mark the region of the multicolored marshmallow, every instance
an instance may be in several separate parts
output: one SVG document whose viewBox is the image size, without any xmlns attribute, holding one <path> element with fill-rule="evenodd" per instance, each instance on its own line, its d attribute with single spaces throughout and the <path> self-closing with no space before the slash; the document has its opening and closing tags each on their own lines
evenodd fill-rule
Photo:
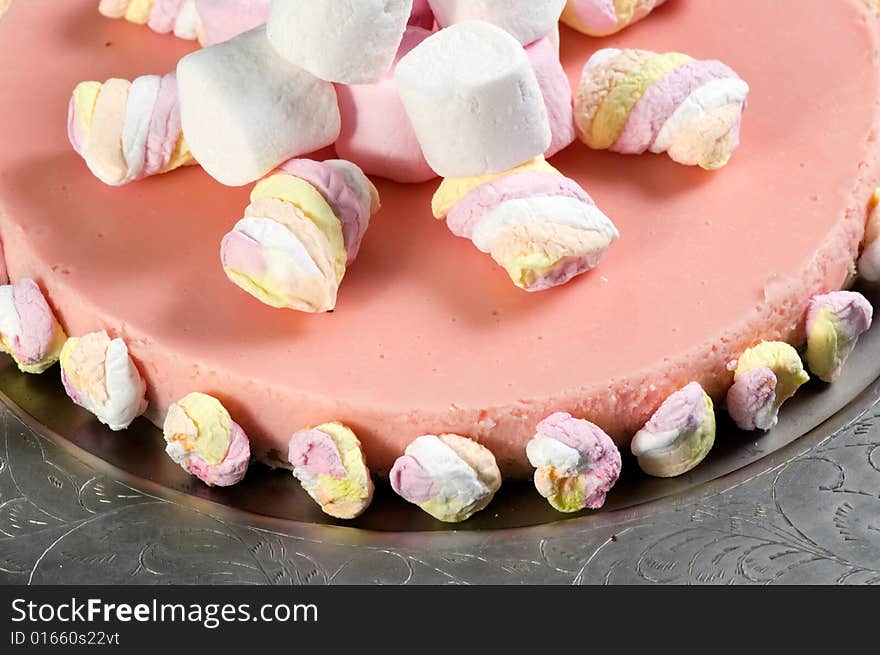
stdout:
<svg viewBox="0 0 880 655">
<path fill-rule="evenodd" d="M 244 217 L 222 241 L 221 259 L 225 272 L 232 282 L 267 305 L 307 312 L 324 312 L 335 308 L 338 289 L 348 266 L 355 260 L 372 215 L 380 209 L 378 191 L 357 166 L 341 159 L 320 162 L 304 159 L 287 161 L 274 173 L 256 185 Z"/>
<path fill-rule="evenodd" d="M 245 477 L 250 461 L 250 444 L 244 430 L 232 420 L 228 412 L 218 399 L 202 393 L 192 393 L 170 406 L 164 422 L 163 431 L 166 444 L 166 453 L 187 472 L 197 477 L 209 486 L 230 486 L 239 482 Z"/>
<path fill-rule="evenodd" d="M 858 272 L 866 281 L 875 282 L 880 281 L 880 187 L 873 192 L 869 205 L 869 210 L 864 239 L 862 253 L 858 261 Z"/>
<path fill-rule="evenodd" d="M 413 10 L 413 0 L 335 0 L 307 1 L 275 0 L 271 5 L 267 26 L 268 39 L 282 58 L 321 79 L 342 84 L 366 84 L 378 81 L 390 68 Z"/>
<path fill-rule="evenodd" d="M 552 137 L 545 101 L 533 67 L 521 44 L 504 30 L 485 22 L 473 20 L 455 24 L 428 37 L 399 61 L 394 73 L 397 88 L 427 162 L 438 175 L 446 177 L 468 177 L 501 172 L 548 151 Z"/>
<path fill-rule="evenodd" d="M 743 352 L 738 360 L 731 362 L 728 368 L 734 371 L 734 382 L 727 395 L 727 409 L 732 419 L 743 430 L 770 430 L 778 421 L 778 412 L 783 403 L 794 395 L 798 389 L 810 379 L 797 352 L 790 344 L 782 342 L 763 342 Z"/>
<path fill-rule="evenodd" d="M 162 77 L 153 75 L 139 77 L 134 80 L 110 79 L 103 83 L 90 81 L 78 84 L 74 90 L 69 104 L 68 117 L 68 138 L 75 151 L 82 157 L 94 175 L 108 185 L 119 186 L 195 163 L 182 134 L 177 79 L 174 73 Z"/>
<path fill-rule="evenodd" d="M 130 355 L 126 343 L 120 338 L 111 339 L 106 332 L 100 331 L 80 337 L 71 337 L 64 344 L 60 357 L 62 382 L 69 397 L 78 405 L 93 413 L 100 421 L 114 431 L 124 430 L 147 409 L 146 385 Z"/>
<path fill-rule="evenodd" d="M 444 28 L 467 20 L 479 20 L 493 24 L 508 32 L 523 45 L 529 44 L 546 36 L 556 28 L 566 0 L 428 0 L 439 25 Z"/>
<path fill-rule="evenodd" d="M 490 254 L 497 263 L 506 269 L 515 285 L 529 292 L 545 290 L 563 284 L 596 267 L 619 234 L 611 220 L 599 210 L 592 198 L 574 181 L 565 177 L 541 157 L 504 173 L 472 178 L 444 180 L 433 198 L 434 217 L 445 220 L 450 231 L 457 236 L 471 240 L 480 251 Z"/>
<path fill-rule="evenodd" d="M 848 291 L 839 291 L 815 296 L 809 302 L 806 318 L 807 344 L 806 360 L 810 371 L 823 381 L 831 383 L 838 379 L 847 360 L 857 344 L 860 335 L 867 331 L 871 326 L 873 314 L 873 308 L 869 301 L 860 293 Z"/>
<path fill-rule="evenodd" d="M 22 372 L 38 374 L 43 372 L 58 361 L 66 336 L 38 285 L 31 279 L 25 278 L 13 285 L 9 284 L 0 286 L 0 351 L 10 354 Z"/>
<path fill-rule="evenodd" d="M 530 463 L 535 467 L 534 482 L 538 491 L 557 511 L 569 513 L 587 509 L 597 509 L 603 506 L 608 492 L 615 484 L 620 474 L 622 463 L 620 452 L 611 438 L 597 426 L 586 420 L 573 418 L 569 413 L 555 413 L 538 424 L 535 435 L 527 444 L 526 453 Z"/>
<path fill-rule="evenodd" d="M 259 27 L 222 43 L 191 53 L 179 61 L 177 70 L 182 128 L 193 155 L 209 175 L 228 186 L 240 186 L 256 181 L 290 158 L 298 157 L 331 145 L 340 132 L 340 119 L 336 93 L 333 86 L 281 58 L 268 42 L 265 27 Z"/>
<path fill-rule="evenodd" d="M 620 31 L 645 17 L 667 0 L 568 0 L 560 20 L 570 27 L 582 33 L 592 36 L 606 36 Z"/>
<path fill-rule="evenodd" d="M 325 513 L 338 519 L 352 519 L 362 514 L 371 503 L 374 489 L 369 470 L 366 464 L 361 444 L 352 430 L 340 423 L 333 422 L 297 432 L 292 436 L 289 446 L 289 460 L 293 468 L 293 474 Z"/>
<path fill-rule="evenodd" d="M 691 470 L 701 463 L 714 445 L 716 430 L 716 424 L 713 401 L 697 382 L 692 382 L 669 397 L 653 415 L 646 425 L 635 435 L 631 443 L 631 451 L 638 459 L 640 467 L 646 474 L 657 477 L 676 477 Z"/>
<path fill-rule="evenodd" d="M 265 23 L 268 16 L 270 0 L 100 0 L 99 12 L 110 18 L 122 18 L 130 22 L 148 26 L 154 31 L 161 34 L 172 33 L 180 38 L 191 40 L 198 39 L 203 45 L 211 45 L 222 42 Z"/>
<path fill-rule="evenodd" d="M 409 444 L 404 454 L 395 461 L 390 474 L 391 485 L 395 492 L 409 502 L 417 505 L 439 521 L 454 523 L 464 521 L 487 506 L 501 485 L 501 475 L 494 456 L 488 449 L 472 440 L 459 435 L 445 434 L 440 436 L 428 435 L 419 437 Z"/>
<path fill-rule="evenodd" d="M 666 153 L 676 162 L 714 170 L 726 165 L 739 144 L 740 126 L 749 90 L 748 84 L 726 65 L 716 60 L 697 60 L 679 53 L 658 54 L 650 51 L 630 49 L 603 49 L 595 53 L 585 65 L 575 102 L 575 119 L 580 139 L 591 148 L 627 154 Z"/>
<path fill-rule="evenodd" d="M 342 124 L 341 131 L 334 145 L 338 157 L 356 163 L 366 174 L 379 176 L 401 183 L 421 183 L 438 177 L 427 163 L 412 124 L 407 114 L 394 81 L 394 71 L 398 62 L 414 48 L 431 35 L 431 31 L 415 26 L 409 26 L 405 32 L 394 63 L 382 79 L 372 84 L 346 85 L 337 85 L 337 93 Z"/>
</svg>

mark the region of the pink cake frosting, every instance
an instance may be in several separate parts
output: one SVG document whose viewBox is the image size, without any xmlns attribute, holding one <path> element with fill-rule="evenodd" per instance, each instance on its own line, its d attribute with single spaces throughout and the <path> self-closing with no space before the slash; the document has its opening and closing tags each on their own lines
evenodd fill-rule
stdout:
<svg viewBox="0 0 880 655">
<path fill-rule="evenodd" d="M 877 27 L 859 0 L 828 1 L 821 12 L 804 12 L 800 1 L 670 2 L 641 25 L 606 40 L 588 39 L 563 28 L 562 59 L 571 83 L 577 84 L 585 59 L 599 47 L 672 49 L 725 62 L 750 83 L 750 104 L 739 151 L 724 170 L 710 173 L 651 155 L 632 157 L 571 146 L 551 163 L 586 188 L 624 235 L 594 274 L 536 296 L 516 290 L 493 262 L 430 217 L 430 200 L 436 186 L 379 185 L 385 211 L 370 229 L 335 313 L 312 316 L 274 310 L 231 288 L 217 260 L 217 245 L 228 227 L 229 210 L 247 206 L 247 189 L 222 188 L 195 167 L 112 190 L 93 178 L 66 143 L 63 118 L 70 90 L 79 80 L 127 77 L 168 69 L 194 45 L 160 36 L 95 16 L 92 0 L 16 2 L 0 24 L 0 57 L 4 62 L 0 92 L 0 230 L 10 276 L 37 278 L 67 331 L 80 335 L 102 328 L 125 338 L 147 384 L 151 419 L 160 423 L 169 405 L 196 387 L 220 398 L 248 433 L 256 456 L 285 462 L 290 433 L 302 426 L 342 420 L 357 432 L 373 470 L 384 474 L 416 435 L 449 432 L 469 435 L 493 451 L 505 475 L 529 476 L 524 447 L 543 418 L 559 410 L 591 421 L 625 444 L 670 394 L 695 380 L 718 402 L 733 381 L 725 365 L 761 338 L 802 343 L 808 298 L 842 288 L 850 278 L 864 227 L 869 196 L 879 179 L 875 135 L 880 129 Z M 34 41 L 32 34 L 57 35 L 65 36 Z"/>
</svg>

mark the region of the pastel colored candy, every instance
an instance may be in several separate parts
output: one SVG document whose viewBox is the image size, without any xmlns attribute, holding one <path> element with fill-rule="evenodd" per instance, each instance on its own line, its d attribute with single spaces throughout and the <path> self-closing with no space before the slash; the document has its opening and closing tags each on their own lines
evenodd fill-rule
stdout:
<svg viewBox="0 0 880 655">
<path fill-rule="evenodd" d="M 445 28 L 467 20 L 479 20 L 491 23 L 508 32 L 524 45 L 529 44 L 547 35 L 556 28 L 566 0 L 428 0 L 439 25 Z"/>
<path fill-rule="evenodd" d="M 551 131 L 551 143 L 544 155 L 548 159 L 577 140 L 574 122 L 573 103 L 572 92 L 568 78 L 560 62 L 558 46 L 548 35 L 525 47 L 525 51 L 532 65 L 545 102 Z"/>
<path fill-rule="evenodd" d="M 122 79 L 111 79 L 104 82 L 82 82 L 75 87 L 69 105 L 67 130 L 70 143 L 96 177 L 108 185 L 119 186 L 195 163 L 182 133 L 178 89 L 176 74 L 161 76 L 150 75 L 139 77 L 130 82 Z"/>
<path fill-rule="evenodd" d="M 873 308 L 869 301 L 860 293 L 848 291 L 839 291 L 812 297 L 809 303 L 806 317 L 807 345 L 806 359 L 810 371 L 825 382 L 833 382 L 838 379 L 847 360 L 858 342 L 859 336 L 870 328 L 873 315 Z"/>
<path fill-rule="evenodd" d="M 690 471 L 702 462 L 714 444 L 716 432 L 716 424 L 713 401 L 697 382 L 692 382 L 666 399 L 643 428 L 637 432 L 631 443 L 631 451 L 638 459 L 640 467 L 646 474 L 657 477 L 675 477 Z"/>
<path fill-rule="evenodd" d="M 749 89 L 748 84 L 726 65 L 714 60 L 699 61 L 680 53 L 659 54 L 643 50 L 604 49 L 595 53 L 585 65 L 575 100 L 575 119 L 580 140 L 593 149 L 606 149 L 624 154 L 667 153 L 675 162 L 715 170 L 726 165 L 739 144 L 740 125 Z"/>
<path fill-rule="evenodd" d="M 604 36 L 615 33 L 644 18 L 657 7 L 663 4 L 667 0 L 568 0 L 561 17 L 562 22 L 576 30 L 591 36 Z"/>
<path fill-rule="evenodd" d="M 543 95 L 528 57 L 519 42 L 502 29 L 481 21 L 465 21 L 435 33 L 423 41 L 399 61 L 394 74 L 397 87 L 426 159 L 431 168 L 443 177 L 471 177 L 504 171 L 545 152 L 551 144 L 551 131 Z"/>
<path fill-rule="evenodd" d="M 583 419 L 577 419 L 566 413 L 555 413 L 539 423 L 534 437 L 527 443 L 526 453 L 530 463 L 535 467 L 534 482 L 538 491 L 557 511 L 569 513 L 587 509 L 597 509 L 603 506 L 608 492 L 615 484 L 620 474 L 622 463 L 620 452 L 613 441 L 601 428 Z"/>
<path fill-rule="evenodd" d="M 430 6 L 428 0 L 414 0 L 411 14 L 409 20 L 409 25 L 419 27 L 430 31 L 434 28 L 435 18 Z"/>
<path fill-rule="evenodd" d="M 401 183 L 421 183 L 438 177 L 425 160 L 418 140 L 395 85 L 393 72 L 398 61 L 432 33 L 428 30 L 411 25 L 406 30 L 394 63 L 382 79 L 372 84 L 336 86 L 342 124 L 341 131 L 335 145 L 338 156 L 357 164 L 367 174 L 380 176 Z"/>
<path fill-rule="evenodd" d="M 778 412 L 783 403 L 794 395 L 799 387 L 809 380 L 797 351 L 785 342 L 763 342 L 743 352 L 736 362 L 732 362 L 730 366 L 734 371 L 734 382 L 727 394 L 727 409 L 731 417 L 740 428 L 746 430 L 770 430 L 778 421 Z"/>
<path fill-rule="evenodd" d="M 328 515 L 342 519 L 352 519 L 362 514 L 371 503 L 374 488 L 360 442 L 352 431 L 341 423 L 335 422 L 296 432 L 292 437 L 289 446 L 289 460 L 293 468 L 293 474 L 301 483 L 303 487 Z"/>
<path fill-rule="evenodd" d="M 417 505 L 439 521 L 454 523 L 464 521 L 487 506 L 501 485 L 501 475 L 494 456 L 489 450 L 472 440 L 458 435 L 446 434 L 441 436 L 427 435 L 419 437 L 408 445 L 404 454 L 395 461 L 390 473 L 391 485 L 395 492 L 409 502 Z"/>
<path fill-rule="evenodd" d="M 126 343 L 120 338 L 111 339 L 106 332 L 102 331 L 79 337 L 71 337 L 64 344 L 60 356 L 62 382 L 69 397 L 78 405 L 90 411 L 103 423 L 115 431 L 126 429 L 134 419 L 145 412 L 147 405 L 145 383 L 129 354 Z"/>
<path fill-rule="evenodd" d="M 266 30 L 262 26 L 229 40 L 193 53 L 181 59 L 177 67 L 182 127 L 192 153 L 205 170 L 218 181 L 229 186 L 240 186 L 257 180 L 288 159 L 312 152 L 332 144 L 339 134 L 340 120 L 336 94 L 332 84 L 320 80 L 277 55 L 266 37 Z"/>
<path fill-rule="evenodd" d="M 380 209 L 378 192 L 358 167 L 343 160 L 316 161 L 301 159 L 288 161 L 254 188 L 244 216 L 224 238 L 221 247 L 221 260 L 226 274 L 233 283 L 269 306 L 308 312 L 324 312 L 335 308 L 338 289 L 348 267 L 355 259 L 372 215 Z"/>
<path fill-rule="evenodd" d="M 109 18 L 123 19 L 136 24 L 149 26 L 153 31 L 163 34 L 173 33 L 183 39 L 194 40 L 200 36 L 201 24 L 196 4 L 198 0 L 101 0 L 99 4 L 99 12 Z"/>
<path fill-rule="evenodd" d="M 272 3 L 267 24 L 269 40 L 281 57 L 321 79 L 342 84 L 362 84 L 376 82 L 388 71 L 398 49 L 413 8 L 413 0 L 327 0 L 305 2 L 293 0 L 276 0 Z"/>
<path fill-rule="evenodd" d="M 451 207 L 445 218 L 450 231 L 457 236 L 470 239 L 479 250 L 492 256 L 495 261 L 505 269 L 516 286 L 531 292 L 544 290 L 564 284 L 596 267 L 619 234 L 611 220 L 597 207 L 592 199 L 577 183 L 561 174 L 542 159 L 474 186 L 456 181 L 442 183 L 433 205 L 439 208 Z M 453 203 L 444 198 L 454 188 L 471 189 Z M 436 217 L 444 218 L 442 211 Z"/>
<path fill-rule="evenodd" d="M 201 26 L 201 34 L 204 45 L 208 46 L 223 42 L 266 23 L 268 17 L 271 0 L 195 0 L 195 6 Z"/>
<path fill-rule="evenodd" d="M 232 420 L 228 412 L 219 400 L 203 393 L 191 393 L 169 407 L 164 423 L 163 432 L 166 443 L 166 452 L 178 465 L 210 486 L 230 486 L 238 483 L 245 477 L 250 461 L 250 443 L 243 429 Z"/>
<path fill-rule="evenodd" d="M 66 336 L 38 285 L 32 279 L 24 278 L 13 284 L 0 285 L 0 351 L 10 354 L 22 372 L 38 374 L 43 372 L 58 361 Z"/>
<path fill-rule="evenodd" d="M 880 189 L 876 189 L 872 195 L 869 205 L 869 210 L 861 256 L 858 261 L 858 272 L 865 279 L 871 282 L 880 282 Z"/>
</svg>

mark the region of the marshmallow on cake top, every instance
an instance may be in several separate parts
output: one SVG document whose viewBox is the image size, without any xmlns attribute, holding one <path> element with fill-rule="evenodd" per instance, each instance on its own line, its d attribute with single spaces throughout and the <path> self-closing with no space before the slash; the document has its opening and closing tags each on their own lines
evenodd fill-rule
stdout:
<svg viewBox="0 0 880 655">
<path fill-rule="evenodd" d="M 574 121 L 573 96 L 569 80 L 560 60 L 558 46 L 551 36 L 546 36 L 526 46 L 525 50 L 535 72 L 544 100 L 551 131 L 551 142 L 544 155 L 548 159 L 573 143 L 577 137 Z"/>
<path fill-rule="evenodd" d="M 590 148 L 617 152 L 622 154 L 667 153 L 675 162 L 715 170 L 726 165 L 739 144 L 740 126 L 750 86 L 730 68 L 717 60 L 696 60 L 687 55 L 674 52 L 659 54 L 644 50 L 611 48 L 596 51 L 586 63 L 576 95 L 575 116 L 579 137 Z"/>
<path fill-rule="evenodd" d="M 130 22 L 147 26 L 155 32 L 163 34 L 173 33 L 180 38 L 191 40 L 197 39 L 206 46 L 222 42 L 265 23 L 268 15 L 270 0 L 100 0 L 99 11 L 105 16 L 111 18 L 122 18 Z"/>
<path fill-rule="evenodd" d="M 347 85 L 337 85 L 337 91 L 342 127 L 334 148 L 339 156 L 356 164 L 367 174 L 380 176 L 401 183 L 416 183 L 428 181 L 437 177 L 426 161 L 409 118 L 406 112 L 394 81 L 393 71 L 398 61 L 431 35 L 431 31 L 415 26 L 410 26 L 406 30 L 394 63 L 380 80 L 371 84 Z"/>
<path fill-rule="evenodd" d="M 394 72 L 397 88 L 429 165 L 442 177 L 470 177 L 503 171 L 544 153 L 551 144 L 551 132 L 544 99 L 534 71 L 521 44 L 502 29 L 482 21 L 464 21 L 433 34 L 401 59 Z"/>
<path fill-rule="evenodd" d="M 244 216 L 224 238 L 221 247 L 221 259 L 226 274 L 234 284 L 269 306 L 308 312 L 332 311 L 336 304 L 337 292 L 349 264 L 355 260 L 372 215 L 380 209 L 378 191 L 356 165 L 343 160 L 315 161 L 297 158 L 285 163 L 255 187 Z"/>
<path fill-rule="evenodd" d="M 182 132 L 177 77 L 173 73 L 165 76 L 145 75 L 132 80 L 110 79 L 103 83 L 90 81 L 78 84 L 73 91 L 68 110 L 68 138 L 75 151 L 82 157 L 93 174 L 109 186 L 120 186 L 150 176 L 169 172 L 182 166 L 195 164 Z"/>
<path fill-rule="evenodd" d="M 180 60 L 177 69 L 182 127 L 193 156 L 212 177 L 229 186 L 240 186 L 257 180 L 288 159 L 318 150 L 332 144 L 340 132 L 340 119 L 336 94 L 333 86 L 281 58 L 267 41 L 265 27 L 260 27 L 220 44 L 193 53 Z"/>
<path fill-rule="evenodd" d="M 575 277 L 596 267 L 619 234 L 612 221 L 598 208 L 593 200 L 574 180 L 567 178 L 540 156 L 504 173 L 469 178 L 447 179 L 442 182 L 431 203 L 435 218 L 445 219 L 450 231 L 457 236 L 470 239 L 479 250 L 489 254 L 505 269 L 516 286 L 531 292 L 544 290 L 567 283 Z"/>
<path fill-rule="evenodd" d="M 347 84 L 359 84 L 376 82 L 388 71 L 398 49 L 413 8 L 413 0 L 323 0 L 319 2 L 294 0 L 272 0 L 267 26 L 268 39 L 280 56 L 323 80 Z"/>
<path fill-rule="evenodd" d="M 479 20 L 491 23 L 507 31 L 524 45 L 528 44 L 549 34 L 556 28 L 562 11 L 565 5 L 565 0 L 428 0 L 439 25 L 444 28 L 468 20 Z"/>
<path fill-rule="evenodd" d="M 644 18 L 660 5 L 664 4 L 667 0 L 629 0 L 622 2 L 618 0 L 568 0 L 560 20 L 570 27 L 585 34 L 592 36 L 606 36 L 617 32 Z"/>
</svg>

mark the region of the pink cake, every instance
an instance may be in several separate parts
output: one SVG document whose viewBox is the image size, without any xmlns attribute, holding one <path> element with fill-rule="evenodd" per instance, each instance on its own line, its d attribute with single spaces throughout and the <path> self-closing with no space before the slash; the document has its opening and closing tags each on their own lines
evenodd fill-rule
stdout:
<svg viewBox="0 0 880 655">
<path fill-rule="evenodd" d="M 589 54 L 602 47 L 672 50 L 724 61 L 748 81 L 752 89 L 740 148 L 727 168 L 713 173 L 678 165 L 662 155 L 628 157 L 573 144 L 550 162 L 583 186 L 624 235 L 598 269 L 558 289 L 531 295 L 513 287 L 502 269 L 431 217 L 431 198 L 438 182 L 407 186 L 376 180 L 384 205 L 342 287 L 336 312 L 313 316 L 271 309 L 229 285 L 218 260 L 218 244 L 247 204 L 248 190 L 222 187 L 195 166 L 116 190 L 94 179 L 66 141 L 65 118 L 71 90 L 79 81 L 167 72 L 196 45 L 96 15 L 94 0 L 28 0 L 15 2 L 0 24 L 0 230 L 10 278 L 32 277 L 41 285 L 68 335 L 102 330 L 125 339 L 147 385 L 148 417 L 160 426 L 171 403 L 195 390 L 218 398 L 247 433 L 257 457 L 286 464 L 290 436 L 303 427 L 340 420 L 357 432 L 373 471 L 384 473 L 418 435 L 450 433 L 471 436 L 492 451 L 506 477 L 530 473 L 525 447 L 539 422 L 556 411 L 587 418 L 624 444 L 672 392 L 695 380 L 718 402 L 733 380 L 726 364 L 760 339 L 804 342 L 804 314 L 811 295 L 844 288 L 853 273 L 871 192 L 880 179 L 875 143 L 878 125 L 878 26 L 862 0 L 833 0 L 807 12 L 799 0 L 718 2 L 675 0 L 619 35 L 595 40 L 562 28 L 562 60 L 574 85 Z"/>
</svg>

